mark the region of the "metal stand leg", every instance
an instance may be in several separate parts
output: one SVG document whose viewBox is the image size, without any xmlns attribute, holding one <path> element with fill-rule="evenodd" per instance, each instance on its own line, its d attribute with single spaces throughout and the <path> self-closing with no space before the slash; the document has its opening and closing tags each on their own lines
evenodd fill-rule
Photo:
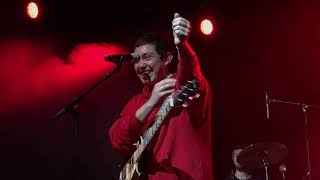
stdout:
<svg viewBox="0 0 320 180">
<path fill-rule="evenodd" d="M 265 170 L 265 174 L 266 180 L 269 180 L 268 171 L 268 166 L 270 164 L 266 161 L 264 160 L 266 159 L 263 159 L 263 163 Z"/>
</svg>

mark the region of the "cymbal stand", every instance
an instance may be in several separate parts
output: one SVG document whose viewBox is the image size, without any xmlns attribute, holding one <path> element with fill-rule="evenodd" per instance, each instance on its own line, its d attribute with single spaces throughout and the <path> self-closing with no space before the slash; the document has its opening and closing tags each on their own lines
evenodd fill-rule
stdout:
<svg viewBox="0 0 320 180">
<path fill-rule="evenodd" d="M 281 164 L 278 169 L 279 169 L 279 171 L 281 174 L 283 180 L 286 180 L 286 176 L 287 168 L 285 164 Z"/>
<path fill-rule="evenodd" d="M 301 107 L 301 109 L 304 114 L 305 135 L 305 139 L 307 155 L 307 171 L 305 178 L 303 179 L 307 179 L 308 176 L 308 180 L 312 180 L 311 172 L 311 168 L 310 153 L 309 143 L 308 118 L 308 109 L 315 109 L 320 110 L 320 106 L 318 105 L 312 105 L 299 102 L 297 102 L 285 101 L 276 99 L 268 98 L 267 104 L 272 102 L 275 103 L 279 103 L 293 105 Z"/>
<path fill-rule="evenodd" d="M 265 176 L 266 178 L 264 179 L 269 180 L 268 170 L 269 162 L 267 160 L 263 159 L 263 161 L 262 159 L 265 171 Z"/>
</svg>

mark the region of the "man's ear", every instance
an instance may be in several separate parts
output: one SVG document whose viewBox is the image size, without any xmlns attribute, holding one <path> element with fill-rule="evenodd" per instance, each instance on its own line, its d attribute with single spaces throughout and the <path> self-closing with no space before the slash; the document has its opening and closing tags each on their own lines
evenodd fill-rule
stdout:
<svg viewBox="0 0 320 180">
<path fill-rule="evenodd" d="M 167 52 L 166 55 L 165 60 L 165 64 L 166 66 L 170 64 L 172 62 L 173 58 L 173 54 L 171 52 Z"/>
</svg>

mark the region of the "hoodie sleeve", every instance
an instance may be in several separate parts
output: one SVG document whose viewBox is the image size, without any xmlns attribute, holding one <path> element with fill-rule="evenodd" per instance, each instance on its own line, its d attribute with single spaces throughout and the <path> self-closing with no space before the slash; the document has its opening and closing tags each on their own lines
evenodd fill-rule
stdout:
<svg viewBox="0 0 320 180">
<path fill-rule="evenodd" d="M 200 94 L 200 98 L 195 100 L 191 103 L 191 107 L 188 110 L 193 118 L 191 119 L 195 120 L 194 125 L 196 126 L 200 126 L 207 120 L 211 118 L 211 107 L 212 93 L 210 85 L 203 75 L 201 71 L 200 63 L 198 57 L 188 42 L 187 41 L 184 45 L 178 48 L 178 58 L 179 60 L 177 72 L 177 89 L 181 86 L 186 84 L 187 81 L 195 78 L 199 81 L 198 88 L 198 94 Z"/>
<path fill-rule="evenodd" d="M 138 140 L 142 130 L 144 123 L 139 121 L 135 116 L 135 113 L 139 106 L 138 96 L 134 96 L 128 103 L 122 111 L 119 118 L 114 122 L 109 131 L 109 136 L 111 144 L 114 150 L 115 150 L 121 154 L 122 156 L 127 157 L 131 155 L 135 149 L 134 143 Z"/>
</svg>

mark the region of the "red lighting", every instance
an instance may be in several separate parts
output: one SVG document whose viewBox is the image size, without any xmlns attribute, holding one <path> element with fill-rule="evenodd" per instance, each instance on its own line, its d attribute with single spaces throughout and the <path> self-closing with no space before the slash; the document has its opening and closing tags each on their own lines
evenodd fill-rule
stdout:
<svg viewBox="0 0 320 180">
<path fill-rule="evenodd" d="M 30 18 L 35 19 L 38 17 L 39 13 L 39 9 L 38 5 L 34 2 L 29 2 L 31 3 L 28 3 L 27 7 L 26 11 L 27 9 L 27 13 Z"/>
<path fill-rule="evenodd" d="M 202 20 L 202 21 L 200 25 L 201 32 L 206 35 L 210 35 L 213 31 L 213 24 L 210 20 L 206 19 Z"/>
</svg>

